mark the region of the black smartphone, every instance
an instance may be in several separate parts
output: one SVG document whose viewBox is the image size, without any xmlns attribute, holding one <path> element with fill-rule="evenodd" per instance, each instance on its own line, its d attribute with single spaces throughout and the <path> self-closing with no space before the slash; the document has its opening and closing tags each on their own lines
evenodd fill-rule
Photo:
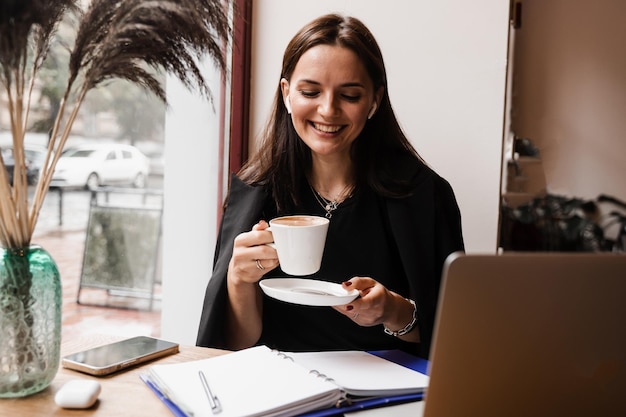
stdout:
<svg viewBox="0 0 626 417">
<path fill-rule="evenodd" d="M 104 376 L 135 365 L 171 354 L 179 352 L 179 344 L 147 336 L 139 336 L 89 349 L 63 357 L 61 363 L 63 367 L 96 376 Z"/>
</svg>

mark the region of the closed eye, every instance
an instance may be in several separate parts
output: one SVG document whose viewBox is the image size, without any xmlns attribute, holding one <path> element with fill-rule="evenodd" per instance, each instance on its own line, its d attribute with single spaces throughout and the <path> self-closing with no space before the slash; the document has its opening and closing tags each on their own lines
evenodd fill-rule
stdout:
<svg viewBox="0 0 626 417">
<path fill-rule="evenodd" d="M 304 97 L 311 98 L 315 97 L 319 95 L 319 91 L 300 90 L 300 92 Z"/>
<path fill-rule="evenodd" d="M 347 100 L 351 102 L 356 102 L 360 100 L 361 96 L 359 95 L 353 95 L 343 94 L 342 97 Z"/>
<path fill-rule="evenodd" d="M 320 92 L 319 91 L 309 90 L 300 90 L 300 94 L 307 98 L 314 98 L 318 96 L 319 96 Z M 341 97 L 346 100 L 350 102 L 356 102 L 360 100 L 362 96 L 359 94 L 355 95 L 351 94 L 341 94 Z"/>
</svg>

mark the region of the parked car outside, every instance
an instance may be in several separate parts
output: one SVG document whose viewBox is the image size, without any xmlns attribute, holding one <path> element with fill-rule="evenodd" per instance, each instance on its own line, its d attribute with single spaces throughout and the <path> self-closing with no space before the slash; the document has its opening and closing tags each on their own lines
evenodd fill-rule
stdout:
<svg viewBox="0 0 626 417">
<path fill-rule="evenodd" d="M 144 188 L 147 183 L 147 179 L 150 172 L 149 159 L 138 149 L 131 145 L 108 143 L 100 143 L 98 144 L 85 144 L 70 148 L 64 151 L 59 159 L 50 184 L 51 187 L 78 187 L 93 190 L 101 186 L 114 185 L 129 185 L 136 188 Z"/>
<path fill-rule="evenodd" d="M 32 185 L 36 184 L 40 176 L 41 170 L 45 162 L 47 148 L 42 146 L 26 145 L 24 147 L 24 153 L 27 173 L 26 171 L 28 185 Z M 15 162 L 13 156 L 13 147 L 2 147 L 2 156 L 7 172 L 10 184 L 13 184 L 13 179 Z M 52 153 L 51 158 L 55 155 Z"/>
</svg>

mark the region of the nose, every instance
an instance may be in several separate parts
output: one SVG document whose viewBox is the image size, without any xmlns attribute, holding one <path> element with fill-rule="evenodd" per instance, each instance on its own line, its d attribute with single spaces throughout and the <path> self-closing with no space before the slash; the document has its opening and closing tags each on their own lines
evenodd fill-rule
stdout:
<svg viewBox="0 0 626 417">
<path fill-rule="evenodd" d="M 318 106 L 318 113 L 325 117 L 329 117 L 337 115 L 340 111 L 337 100 L 334 94 L 331 93 L 321 96 L 319 105 Z"/>
</svg>

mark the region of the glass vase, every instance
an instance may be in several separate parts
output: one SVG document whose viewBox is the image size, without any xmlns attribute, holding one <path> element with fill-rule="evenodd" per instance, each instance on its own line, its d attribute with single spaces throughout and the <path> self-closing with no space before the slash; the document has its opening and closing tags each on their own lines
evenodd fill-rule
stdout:
<svg viewBox="0 0 626 417">
<path fill-rule="evenodd" d="M 0 398 L 21 397 L 41 391 L 49 385 L 58 371 L 60 355 L 61 327 L 61 306 L 62 302 L 60 277 L 57 266 L 50 254 L 38 245 L 32 245 L 27 248 L 18 249 L 10 248 L 0 248 Z"/>
</svg>

